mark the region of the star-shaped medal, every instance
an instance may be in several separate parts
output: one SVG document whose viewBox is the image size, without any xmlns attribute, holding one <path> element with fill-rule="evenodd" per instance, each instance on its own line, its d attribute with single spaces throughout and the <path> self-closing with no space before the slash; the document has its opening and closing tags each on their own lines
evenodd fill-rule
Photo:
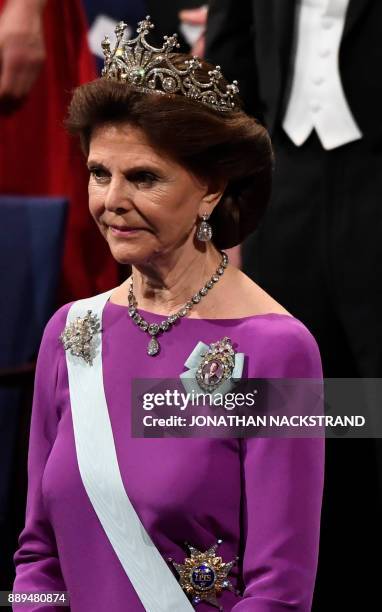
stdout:
<svg viewBox="0 0 382 612">
<path fill-rule="evenodd" d="M 180 585 L 191 600 L 194 605 L 199 603 L 205 601 L 223 611 L 216 597 L 226 588 L 238 594 L 238 593 L 227 578 L 228 574 L 237 561 L 239 557 L 225 564 L 220 556 L 216 556 L 216 549 L 223 540 L 219 540 L 206 551 L 202 552 L 191 545 L 186 543 L 191 555 L 190 557 L 186 558 L 183 564 L 176 563 L 171 559 L 169 559 L 180 576 Z"/>
</svg>

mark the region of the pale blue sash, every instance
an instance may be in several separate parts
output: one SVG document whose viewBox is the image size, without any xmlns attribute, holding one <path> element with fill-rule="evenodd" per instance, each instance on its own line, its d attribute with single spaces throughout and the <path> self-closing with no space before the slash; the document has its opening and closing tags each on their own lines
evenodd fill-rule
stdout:
<svg viewBox="0 0 382 612">
<path fill-rule="evenodd" d="M 76 451 L 80 474 L 87 494 L 112 546 L 146 611 L 151 612 L 190 612 L 194 609 L 165 561 L 149 536 L 128 497 L 124 487 L 119 468 L 103 383 L 102 356 L 102 334 L 92 365 L 66 351 L 71 407 Z M 79 317 L 84 317 L 89 309 L 102 321 L 103 309 L 112 292 L 112 290 L 97 296 L 75 302 L 68 311 L 67 325 Z"/>
</svg>

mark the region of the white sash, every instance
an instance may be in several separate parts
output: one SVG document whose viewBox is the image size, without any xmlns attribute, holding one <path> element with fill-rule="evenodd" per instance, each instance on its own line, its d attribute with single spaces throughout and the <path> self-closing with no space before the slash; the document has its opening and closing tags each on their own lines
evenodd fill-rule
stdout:
<svg viewBox="0 0 382 612">
<path fill-rule="evenodd" d="M 120 473 L 104 389 L 102 363 L 102 332 L 101 339 L 92 365 L 66 351 L 71 407 L 76 451 L 80 474 L 87 494 L 113 548 L 144 607 L 147 612 L 189 612 L 195 610 L 143 526 L 126 493 Z M 89 309 L 97 315 L 102 324 L 103 309 L 112 291 L 97 296 L 75 302 L 68 311 L 67 325 L 78 317 L 84 317 Z"/>
</svg>

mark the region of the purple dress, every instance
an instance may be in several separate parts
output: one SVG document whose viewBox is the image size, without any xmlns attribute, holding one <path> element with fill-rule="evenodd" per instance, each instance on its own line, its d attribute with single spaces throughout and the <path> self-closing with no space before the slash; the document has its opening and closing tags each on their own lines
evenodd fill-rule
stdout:
<svg viewBox="0 0 382 612">
<path fill-rule="evenodd" d="M 132 378 L 177 378 L 184 369 L 183 364 L 199 340 L 209 344 L 227 335 L 246 356 L 243 376 L 257 378 L 318 378 L 322 376 L 320 356 L 315 340 L 301 322 L 291 316 L 278 314 L 257 315 L 236 319 L 183 319 L 161 338 L 161 352 L 154 358 L 146 354 L 148 337 L 130 320 L 126 307 L 107 302 L 103 312 L 102 342 L 105 391 L 119 466 L 126 491 L 143 524 L 163 557 L 183 563 L 186 556 L 184 541 L 204 551 L 221 538 L 223 542 L 217 552 L 226 563 L 238 555 L 240 559 L 229 575 L 232 584 L 243 591 L 241 597 L 226 589 L 218 598 L 225 612 L 308 612 L 311 607 L 317 564 L 324 467 L 324 438 L 255 438 L 249 439 L 177 438 L 143 439 L 131 438 L 130 391 Z M 140 612 L 144 609 L 107 537 L 86 493 L 78 468 L 73 430 L 65 353 L 59 337 L 65 326 L 69 304 L 56 312 L 46 327 L 38 358 L 28 460 L 28 494 L 25 527 L 19 538 L 19 547 L 15 554 L 16 578 L 13 589 L 18 592 L 69 591 L 72 612 Z M 64 608 L 31 604 L 27 606 L 14 606 L 13 610 L 59 610 Z M 204 602 L 194 606 L 198 612 L 212 612 L 217 609 Z M 140 310 L 149 322 L 160 322 L 164 317 Z"/>
</svg>

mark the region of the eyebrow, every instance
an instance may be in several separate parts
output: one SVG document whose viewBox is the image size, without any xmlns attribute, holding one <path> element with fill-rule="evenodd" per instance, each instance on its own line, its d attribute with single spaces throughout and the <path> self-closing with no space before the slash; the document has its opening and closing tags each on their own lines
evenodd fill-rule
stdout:
<svg viewBox="0 0 382 612">
<path fill-rule="evenodd" d="M 86 165 L 89 169 L 93 167 L 97 167 L 103 170 L 108 171 L 106 167 L 101 163 L 94 160 L 88 160 Z"/>
<path fill-rule="evenodd" d="M 147 165 L 141 164 L 136 165 L 138 166 L 134 166 L 124 171 L 123 170 L 123 174 L 129 176 L 140 173 L 145 172 L 149 172 L 154 173 L 160 176 L 163 174 L 163 171 L 156 166 L 148 164 Z M 95 160 L 90 160 L 86 163 L 89 170 L 92 168 L 96 167 L 104 171 L 109 173 L 110 171 L 105 165 Z"/>
</svg>

